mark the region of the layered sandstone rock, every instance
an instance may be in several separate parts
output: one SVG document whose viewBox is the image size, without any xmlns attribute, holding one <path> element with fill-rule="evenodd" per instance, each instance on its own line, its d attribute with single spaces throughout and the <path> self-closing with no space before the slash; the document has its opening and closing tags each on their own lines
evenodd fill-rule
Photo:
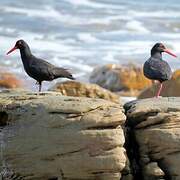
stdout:
<svg viewBox="0 0 180 180">
<path fill-rule="evenodd" d="M 125 121 L 125 117 L 119 104 L 115 104 L 104 100 L 79 97 L 70 97 L 62 96 L 58 93 L 52 92 L 39 94 L 23 92 L 12 93 L 0 93 L 0 120 L 2 129 L 0 133 L 1 141 L 1 160 L 0 165 L 1 173 L 4 179 L 20 179 L 47 180 L 45 179 L 72 180 L 120 180 L 122 173 L 127 174 L 124 169 L 127 162 L 126 153 L 124 147 L 124 135 L 122 127 Z"/>
<path fill-rule="evenodd" d="M 95 84 L 84 83 L 75 81 L 66 81 L 64 82 L 58 83 L 53 86 L 53 87 L 49 89 L 53 91 L 61 92 L 61 94 L 68 96 L 83 97 L 98 98 L 107 100 L 118 103 L 120 102 L 120 100 L 119 96 L 114 93 L 111 92 Z"/>
<path fill-rule="evenodd" d="M 143 178 L 146 180 L 156 180 L 165 179 L 180 180 L 180 116 L 180 98 L 168 98 L 157 98 L 147 99 L 135 101 L 128 103 L 124 106 L 126 110 L 128 135 L 130 135 L 128 139 L 127 146 L 129 149 L 129 154 L 131 157 L 131 164 L 136 178 Z"/>
</svg>

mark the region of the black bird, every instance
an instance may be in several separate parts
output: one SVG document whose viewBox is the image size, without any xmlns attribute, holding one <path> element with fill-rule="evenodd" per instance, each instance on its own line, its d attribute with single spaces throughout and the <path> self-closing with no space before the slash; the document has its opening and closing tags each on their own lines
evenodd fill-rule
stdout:
<svg viewBox="0 0 180 180">
<path fill-rule="evenodd" d="M 11 50 L 7 52 L 7 55 L 14 51 L 14 50 L 19 49 L 20 51 L 21 57 L 23 64 L 25 70 L 27 74 L 31 77 L 36 80 L 39 85 L 39 93 L 41 90 L 42 82 L 45 81 L 51 81 L 57 78 L 61 78 L 62 77 L 74 80 L 75 79 L 72 75 L 72 74 L 67 71 L 66 69 L 58 67 L 55 66 L 42 59 L 35 57 L 31 52 L 30 48 L 27 43 L 23 40 L 18 40 L 15 45 Z"/>
<path fill-rule="evenodd" d="M 162 83 L 167 80 L 171 79 L 172 73 L 171 69 L 168 63 L 162 59 L 162 52 L 165 52 L 175 57 L 177 57 L 176 55 L 171 52 L 167 49 L 165 47 L 162 43 L 157 43 L 152 47 L 151 52 L 151 56 L 144 64 L 143 70 L 144 74 L 147 78 L 152 80 L 156 80 L 160 82 L 160 86 L 156 96 L 157 98 L 160 94 L 162 89 L 163 84 Z"/>
</svg>

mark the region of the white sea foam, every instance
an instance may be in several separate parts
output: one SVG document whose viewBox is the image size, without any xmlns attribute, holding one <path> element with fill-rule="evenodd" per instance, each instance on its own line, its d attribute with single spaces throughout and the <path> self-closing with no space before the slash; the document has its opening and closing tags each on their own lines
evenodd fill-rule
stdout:
<svg viewBox="0 0 180 180">
<path fill-rule="evenodd" d="M 72 16 L 67 14 L 63 14 L 59 11 L 55 10 L 54 8 L 49 6 L 45 6 L 41 9 L 33 9 L 21 8 L 8 6 L 4 6 L 0 8 L 0 10 L 2 10 L 6 12 L 20 14 L 25 14 L 26 16 L 33 17 L 38 17 L 47 19 L 49 21 L 56 21 L 66 23 L 78 24 L 83 19 L 80 17 Z"/>
<path fill-rule="evenodd" d="M 59 54 L 64 57 L 68 58 L 71 57 L 75 57 L 79 56 L 84 57 L 82 56 L 86 57 L 93 54 L 94 53 L 88 50 L 89 49 L 84 49 L 81 47 L 76 46 L 72 45 L 69 44 L 68 41 L 65 40 L 61 41 L 63 40 L 56 41 L 58 40 L 53 40 L 51 41 L 41 38 L 42 37 L 40 34 L 34 33 L 21 32 L 21 34 L 18 39 L 23 39 L 26 40 L 32 49 L 38 51 L 36 50 L 40 51 L 45 52 L 43 51 L 52 52 L 55 54 Z M 85 38 L 87 39 L 90 37 L 88 36 Z M 92 38 L 91 41 L 92 43 Z M 24 38 L 25 36 L 25 39 Z M 90 39 L 89 40 L 90 42 Z"/>
<path fill-rule="evenodd" d="M 180 12 L 176 11 L 152 11 L 154 12 L 148 11 L 149 12 L 145 11 L 147 12 L 143 11 L 137 11 L 132 10 L 128 11 L 129 15 L 133 16 L 134 17 L 141 17 L 145 18 L 149 17 L 160 18 L 168 18 L 166 17 L 173 18 L 179 18 L 180 16 Z"/>
<path fill-rule="evenodd" d="M 109 16 L 101 17 L 96 17 L 96 18 L 89 16 L 88 17 L 84 16 L 76 16 L 58 11 L 52 7 L 47 5 L 45 5 L 40 9 L 20 8 L 19 7 L 5 6 L 0 7 L 0 11 L 1 10 L 7 13 L 13 13 L 25 15 L 29 17 L 38 17 L 43 18 L 49 21 L 55 21 L 60 22 L 66 24 L 76 25 L 95 24 L 95 23 L 102 24 L 109 24 L 113 21 L 120 20 L 131 20 L 132 18 L 131 16 L 122 14 L 118 15 L 118 14 L 111 15 L 107 14 Z M 71 0 L 65 0 L 67 1 L 73 3 L 71 4 L 80 5 L 87 5 L 98 4 L 103 7 L 104 7 L 104 5 L 100 3 L 91 2 L 88 0 L 75 0 L 77 1 Z M 107 4 L 106 6 L 111 9 L 111 5 Z M 114 6 L 117 7 L 121 7 L 119 6 Z"/>
<path fill-rule="evenodd" d="M 78 33 L 77 35 L 78 39 L 84 42 L 89 43 L 94 43 L 98 42 L 98 39 L 91 34 L 89 33 Z"/>
<path fill-rule="evenodd" d="M 68 14 L 63 13 L 54 9 L 53 7 L 47 6 L 43 6 L 43 8 L 41 9 L 32 9 L 22 8 L 7 6 L 2 6 L 1 8 L 0 6 L 0 10 L 4 11 L 7 13 L 13 13 L 25 15 L 31 17 L 38 17 L 46 19 L 49 21 L 55 21 L 60 22 L 66 24 L 77 25 L 94 24 L 92 23 L 105 24 L 109 24 L 111 21 L 120 19 L 121 20 L 125 19 L 128 20 L 129 18 L 128 16 L 118 15 L 110 16 L 108 17 L 96 18 L 80 16 L 76 16 Z"/>
<path fill-rule="evenodd" d="M 86 20 L 86 22 L 84 23 L 89 24 L 103 24 L 107 25 L 114 21 L 123 21 L 132 20 L 132 17 L 124 15 L 120 14 L 122 15 L 109 15 L 105 17 L 99 18 L 93 18 Z"/>
<path fill-rule="evenodd" d="M 0 33 L 7 33 L 11 34 L 15 32 L 17 32 L 17 30 L 13 28 L 8 28 L 0 27 Z"/>
<path fill-rule="evenodd" d="M 59 64 L 60 62 L 61 66 L 66 67 L 68 66 L 73 68 L 80 69 L 81 71 L 90 72 L 92 71 L 92 67 L 88 65 L 77 62 L 74 62 L 66 59 L 62 59 L 60 58 L 56 57 L 52 60 L 57 64 Z"/>
<path fill-rule="evenodd" d="M 145 27 L 142 23 L 136 20 L 133 20 L 126 23 L 126 28 L 129 30 L 141 33 L 149 33 L 150 31 L 146 28 Z"/>
<path fill-rule="evenodd" d="M 74 0 L 76 1 L 72 0 L 66 0 L 66 2 L 68 2 L 76 6 L 85 6 L 98 7 L 102 7 L 102 4 L 96 3 L 94 3 L 88 0 Z"/>
<path fill-rule="evenodd" d="M 23 39 L 28 42 L 29 45 L 34 49 L 36 49 L 42 51 L 49 51 L 60 52 L 64 52 L 71 51 L 71 50 L 70 46 L 68 46 L 65 44 L 64 43 L 52 40 L 52 41 L 44 39 L 43 40 L 43 36 L 42 34 L 26 32 L 21 32 L 18 38 L 19 39 Z"/>
<path fill-rule="evenodd" d="M 65 0 L 65 1 L 70 3 L 75 6 L 85 6 L 93 8 L 104 8 L 113 9 L 117 9 L 121 10 L 125 8 L 123 5 L 117 5 L 119 6 L 111 4 L 99 3 L 94 1 L 88 0 Z"/>
<path fill-rule="evenodd" d="M 157 33 L 159 34 L 153 33 L 163 38 L 167 38 L 166 39 L 168 38 L 177 40 L 178 38 L 180 41 L 180 33 Z"/>
<path fill-rule="evenodd" d="M 46 17 L 47 18 L 53 17 L 53 18 L 58 16 L 60 14 L 52 8 L 48 6 L 47 6 L 43 9 L 35 9 L 21 8 L 9 6 L 4 6 L 0 8 L 2 10 L 6 12 L 21 14 L 26 14 L 28 16 Z"/>
<path fill-rule="evenodd" d="M 111 63 L 109 62 L 114 63 L 116 62 L 115 56 L 118 54 L 113 52 L 108 51 L 106 54 L 107 55 L 103 58 L 103 62 L 104 62 L 108 63 L 106 62 Z"/>
<path fill-rule="evenodd" d="M 121 41 L 109 44 L 106 44 L 106 45 L 99 48 L 99 50 L 106 52 L 111 51 L 109 52 L 116 53 L 118 52 L 119 55 L 127 55 L 140 54 L 149 53 L 150 46 L 151 48 L 153 44 L 153 41 L 142 41 L 138 40 L 134 41 L 135 40 L 128 40 L 130 41 L 125 41 L 121 42 Z"/>
</svg>

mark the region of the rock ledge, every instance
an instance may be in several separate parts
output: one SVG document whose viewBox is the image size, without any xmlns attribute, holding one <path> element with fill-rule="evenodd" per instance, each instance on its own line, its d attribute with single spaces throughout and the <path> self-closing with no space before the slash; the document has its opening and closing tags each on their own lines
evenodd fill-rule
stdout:
<svg viewBox="0 0 180 180">
<path fill-rule="evenodd" d="M 129 152 L 132 158 L 131 163 L 135 176 L 142 178 L 146 180 L 158 180 L 167 179 L 180 180 L 180 116 L 180 98 L 174 97 L 169 97 L 167 98 L 153 98 L 134 101 L 128 103 L 124 106 L 126 110 L 127 120 L 127 125 L 128 133 L 131 132 L 131 140 L 129 137 L 127 144 L 127 148 L 131 148 L 134 152 Z"/>
<path fill-rule="evenodd" d="M 13 93 L 0 93 L 0 115 L 1 129 L 0 133 L 1 137 L 1 149 L 0 170 L 4 179 L 12 178 L 47 180 L 45 179 L 88 180 L 93 180 L 97 179 L 106 180 L 118 180 L 120 179 L 127 160 L 124 147 L 124 134 L 121 126 L 125 123 L 125 116 L 120 105 L 104 100 L 79 97 L 70 97 L 62 96 L 58 93 L 43 93 L 39 94 L 23 92 L 19 93 Z"/>
</svg>

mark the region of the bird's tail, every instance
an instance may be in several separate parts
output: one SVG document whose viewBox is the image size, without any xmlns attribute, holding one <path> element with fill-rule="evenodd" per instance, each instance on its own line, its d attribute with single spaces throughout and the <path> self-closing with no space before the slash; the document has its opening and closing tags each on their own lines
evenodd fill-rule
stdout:
<svg viewBox="0 0 180 180">
<path fill-rule="evenodd" d="M 67 78 L 72 80 L 76 80 L 75 79 L 71 73 L 67 70 L 63 68 L 56 68 L 54 72 L 54 74 L 56 78 L 61 77 Z"/>
</svg>

